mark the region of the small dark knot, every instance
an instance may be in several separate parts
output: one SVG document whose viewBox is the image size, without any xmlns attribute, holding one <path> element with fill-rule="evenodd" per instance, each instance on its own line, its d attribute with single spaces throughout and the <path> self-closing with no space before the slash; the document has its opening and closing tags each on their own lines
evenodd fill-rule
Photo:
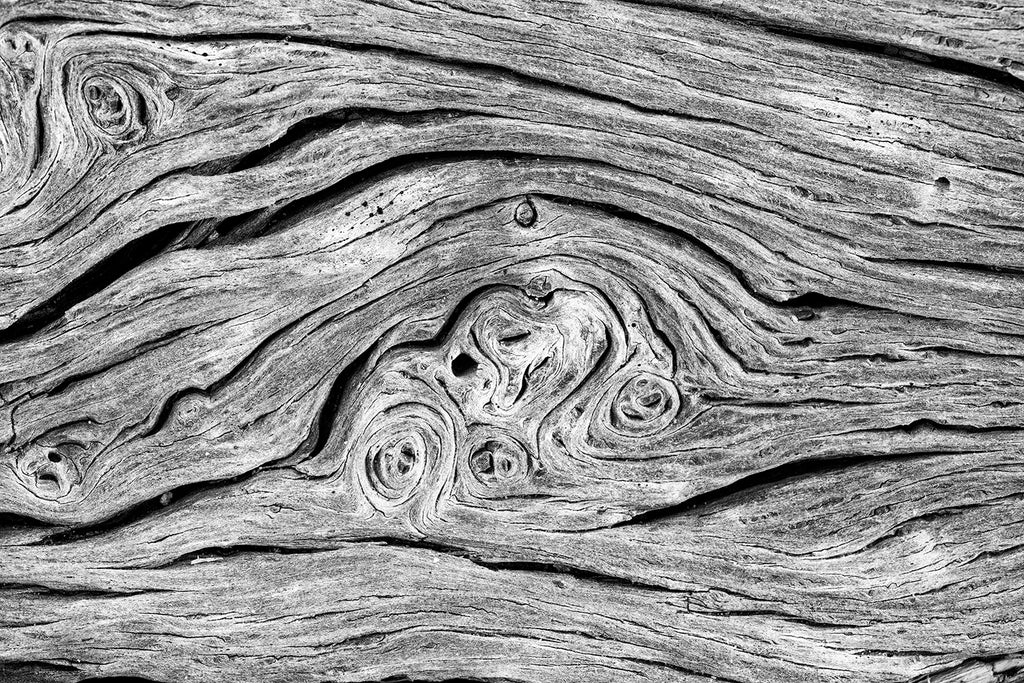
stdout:
<svg viewBox="0 0 1024 683">
<path fill-rule="evenodd" d="M 515 213 L 515 219 L 517 223 L 523 227 L 529 227 L 533 225 L 537 218 L 537 213 L 535 207 L 529 199 L 526 199 L 517 206 Z"/>
</svg>

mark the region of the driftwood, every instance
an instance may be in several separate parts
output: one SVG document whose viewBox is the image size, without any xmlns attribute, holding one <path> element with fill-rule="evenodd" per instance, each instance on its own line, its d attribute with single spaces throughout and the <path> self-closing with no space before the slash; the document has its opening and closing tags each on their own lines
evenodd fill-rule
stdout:
<svg viewBox="0 0 1024 683">
<path fill-rule="evenodd" d="M 1024 6 L 950 0 L 774 0 L 510 2 L 363 0 L 3 0 L 0 15 L 0 681 L 66 681 L 119 675 L 162 681 L 913 681 L 992 683 L 1024 680 Z"/>
</svg>

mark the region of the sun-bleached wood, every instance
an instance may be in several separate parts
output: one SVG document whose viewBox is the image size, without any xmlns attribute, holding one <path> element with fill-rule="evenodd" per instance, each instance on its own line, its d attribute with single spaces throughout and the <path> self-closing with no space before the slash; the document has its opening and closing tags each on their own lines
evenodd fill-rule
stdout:
<svg viewBox="0 0 1024 683">
<path fill-rule="evenodd" d="M 132 675 L 155 681 L 781 681 L 999 683 L 1024 680 L 1024 136 L 1024 7 L 981 3 L 887 0 L 876 7 L 818 0 L 791 2 L 477 2 L 19 0 L 0 4 L 0 680 L 64 682 Z"/>
</svg>

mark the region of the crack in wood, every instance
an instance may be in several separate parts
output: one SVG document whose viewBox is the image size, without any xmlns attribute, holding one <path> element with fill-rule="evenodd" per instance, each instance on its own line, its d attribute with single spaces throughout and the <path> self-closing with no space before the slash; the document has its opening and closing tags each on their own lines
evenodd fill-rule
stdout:
<svg viewBox="0 0 1024 683">
<path fill-rule="evenodd" d="M 1021 12 L 1006 5 L 895 0 L 864 6 L 831 0 L 546 2 L 256 0 L 246 3 L 23 0 L 0 11 L 0 679 L 7 681 L 270 681 L 373 683 L 389 681 L 971 683 L 1024 682 L 1022 450 L 1024 334 Z"/>
</svg>

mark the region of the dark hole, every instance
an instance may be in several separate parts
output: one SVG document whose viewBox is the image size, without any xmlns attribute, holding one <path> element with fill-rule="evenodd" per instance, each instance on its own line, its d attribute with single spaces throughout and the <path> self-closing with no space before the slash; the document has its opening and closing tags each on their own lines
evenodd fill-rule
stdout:
<svg viewBox="0 0 1024 683">
<path fill-rule="evenodd" d="M 457 377 L 463 377 L 474 373 L 478 369 L 478 364 L 470 355 L 461 353 L 452 360 L 451 367 L 452 373 Z"/>
<path fill-rule="evenodd" d="M 69 282 L 52 297 L 25 314 L 21 319 L 0 332 L 0 341 L 5 342 L 27 336 L 60 319 L 69 308 L 98 292 L 169 245 L 187 224 L 177 223 L 167 225 L 132 241 L 98 262 L 77 278 Z"/>
<path fill-rule="evenodd" d="M 950 180 L 946 177 L 939 177 L 935 179 L 934 183 L 937 188 L 941 190 L 947 190 L 950 186 Z"/>
<path fill-rule="evenodd" d="M 49 452 L 48 457 L 49 461 L 55 463 L 59 463 L 62 459 L 60 454 L 53 452 Z"/>
<path fill-rule="evenodd" d="M 499 340 L 501 344 L 507 344 L 505 345 L 516 343 L 526 339 L 530 335 L 529 331 L 525 331 L 518 333 L 514 334 L 504 337 Z"/>
<path fill-rule="evenodd" d="M 394 465 L 399 475 L 403 476 L 407 474 L 411 471 L 416 458 L 416 454 L 415 449 L 412 444 L 407 443 L 402 445 L 399 452 L 399 456 L 396 460 Z"/>
<path fill-rule="evenodd" d="M 57 477 L 53 474 L 45 473 L 38 476 L 38 482 L 50 484 L 57 485 L 58 483 Z"/>
</svg>

